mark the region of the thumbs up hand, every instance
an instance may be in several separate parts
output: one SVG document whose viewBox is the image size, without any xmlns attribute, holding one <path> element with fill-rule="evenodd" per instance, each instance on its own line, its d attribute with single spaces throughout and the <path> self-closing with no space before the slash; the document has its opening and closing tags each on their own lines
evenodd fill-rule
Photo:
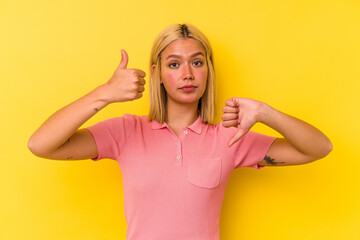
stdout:
<svg viewBox="0 0 360 240">
<path fill-rule="evenodd" d="M 106 86 L 106 98 L 109 103 L 116 102 L 121 102 L 130 101 L 141 98 L 143 93 L 145 89 L 144 87 L 145 83 L 144 77 L 147 76 L 145 72 L 139 69 L 127 69 L 128 60 L 128 56 L 125 50 L 121 50 L 122 56 L 121 62 L 108 82 L 103 85 Z"/>
</svg>

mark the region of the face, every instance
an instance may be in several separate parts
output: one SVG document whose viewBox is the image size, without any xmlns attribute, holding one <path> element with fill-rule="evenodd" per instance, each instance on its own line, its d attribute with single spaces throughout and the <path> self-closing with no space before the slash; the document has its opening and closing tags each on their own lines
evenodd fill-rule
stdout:
<svg viewBox="0 0 360 240">
<path fill-rule="evenodd" d="M 164 86 L 167 93 L 168 103 L 171 101 L 182 104 L 193 103 L 197 103 L 203 94 L 206 88 L 207 74 L 207 67 L 205 55 L 205 51 L 201 44 L 197 40 L 190 38 L 182 40 L 176 40 L 167 46 L 163 51 L 161 55 L 161 82 Z"/>
</svg>

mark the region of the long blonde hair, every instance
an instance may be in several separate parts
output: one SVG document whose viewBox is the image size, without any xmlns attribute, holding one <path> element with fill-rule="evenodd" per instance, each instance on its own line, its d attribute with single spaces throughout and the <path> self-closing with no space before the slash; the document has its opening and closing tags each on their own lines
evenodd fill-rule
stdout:
<svg viewBox="0 0 360 240">
<path fill-rule="evenodd" d="M 201 119 L 203 123 L 208 123 L 213 120 L 215 113 L 215 75 L 213 63 L 213 53 L 209 42 L 203 33 L 191 24 L 174 24 L 165 28 L 156 38 L 152 47 L 150 59 L 150 74 L 152 71 L 152 66 L 154 65 L 158 66 L 154 72 L 150 76 L 150 109 L 148 119 L 150 121 L 154 119 L 161 123 L 162 123 L 167 121 L 166 108 L 167 93 L 164 87 L 160 82 L 161 70 L 161 53 L 169 44 L 178 39 L 183 39 L 192 38 L 200 42 L 203 47 L 204 47 L 207 66 L 208 71 L 205 91 L 203 95 L 199 100 L 198 109 Z"/>
</svg>

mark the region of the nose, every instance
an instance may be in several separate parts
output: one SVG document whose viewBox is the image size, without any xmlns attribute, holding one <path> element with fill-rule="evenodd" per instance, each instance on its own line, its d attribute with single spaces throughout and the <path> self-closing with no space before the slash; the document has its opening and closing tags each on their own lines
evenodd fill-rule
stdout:
<svg viewBox="0 0 360 240">
<path fill-rule="evenodd" d="M 183 71 L 183 80 L 193 80 L 194 78 L 193 72 L 191 66 L 188 64 L 184 64 Z"/>
</svg>

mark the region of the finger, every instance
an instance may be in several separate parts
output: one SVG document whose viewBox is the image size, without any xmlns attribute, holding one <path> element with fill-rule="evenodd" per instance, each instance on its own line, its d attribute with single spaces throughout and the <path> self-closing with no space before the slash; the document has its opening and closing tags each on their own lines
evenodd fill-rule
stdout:
<svg viewBox="0 0 360 240">
<path fill-rule="evenodd" d="M 142 97 L 143 96 L 142 93 L 138 93 L 136 98 L 134 99 L 138 99 Z"/>
<path fill-rule="evenodd" d="M 238 121 L 236 120 L 231 120 L 227 121 L 223 121 L 223 123 L 222 123 L 225 128 L 233 127 L 237 127 L 238 125 Z"/>
<path fill-rule="evenodd" d="M 136 73 L 139 77 L 144 78 L 146 75 L 147 74 L 143 71 L 139 69 L 134 69 Z"/>
<path fill-rule="evenodd" d="M 138 90 L 139 94 L 140 93 L 144 92 L 145 88 L 141 85 L 139 85 Z"/>
<path fill-rule="evenodd" d="M 138 84 L 144 86 L 146 82 L 143 78 L 138 78 L 139 82 L 138 80 Z"/>
<path fill-rule="evenodd" d="M 230 147 L 239 140 L 240 140 L 241 137 L 245 135 L 246 132 L 243 129 L 239 128 L 237 132 L 232 138 L 229 142 L 228 145 Z"/>
<path fill-rule="evenodd" d="M 233 100 L 236 98 L 232 98 L 228 99 L 225 103 L 226 106 L 233 107 L 237 107 L 237 105 L 235 101 Z"/>
<path fill-rule="evenodd" d="M 121 61 L 118 67 L 118 68 L 122 69 L 126 69 L 127 68 L 128 60 L 128 56 L 125 50 L 123 48 L 121 51 L 122 56 Z"/>
<path fill-rule="evenodd" d="M 232 120 L 237 120 L 238 118 L 238 114 L 236 113 L 225 113 L 222 115 L 222 119 L 223 121 Z"/>
<path fill-rule="evenodd" d="M 239 112 L 239 108 L 238 107 L 234 107 L 224 106 L 222 109 L 223 112 L 226 113 L 234 113 Z"/>
</svg>

